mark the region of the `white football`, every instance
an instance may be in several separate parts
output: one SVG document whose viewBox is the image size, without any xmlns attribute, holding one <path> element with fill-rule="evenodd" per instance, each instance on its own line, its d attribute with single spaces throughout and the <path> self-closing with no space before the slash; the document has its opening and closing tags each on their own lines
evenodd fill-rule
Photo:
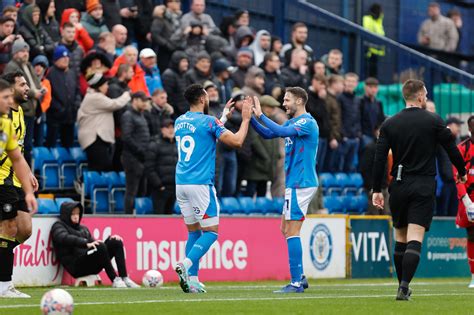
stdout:
<svg viewBox="0 0 474 315">
<path fill-rule="evenodd" d="M 73 308 L 74 308 L 72 296 L 66 291 L 62 289 L 52 289 L 44 294 L 41 300 L 40 309 L 41 307 L 42 314 L 49 315 L 69 315 L 73 313 Z"/>
<path fill-rule="evenodd" d="M 161 273 L 159 271 L 155 270 L 148 270 L 144 275 L 142 281 L 143 285 L 146 287 L 153 287 L 151 288 L 159 287 L 163 285 L 163 277 Z"/>
</svg>

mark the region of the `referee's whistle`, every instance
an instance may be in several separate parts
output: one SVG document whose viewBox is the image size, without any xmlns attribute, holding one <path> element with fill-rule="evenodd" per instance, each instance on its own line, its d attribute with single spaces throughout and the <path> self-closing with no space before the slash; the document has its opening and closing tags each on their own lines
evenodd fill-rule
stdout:
<svg viewBox="0 0 474 315">
<path fill-rule="evenodd" d="M 403 165 L 398 165 L 397 175 L 396 179 L 397 181 L 401 181 L 402 180 L 401 175 L 402 177 L 402 173 Z"/>
</svg>

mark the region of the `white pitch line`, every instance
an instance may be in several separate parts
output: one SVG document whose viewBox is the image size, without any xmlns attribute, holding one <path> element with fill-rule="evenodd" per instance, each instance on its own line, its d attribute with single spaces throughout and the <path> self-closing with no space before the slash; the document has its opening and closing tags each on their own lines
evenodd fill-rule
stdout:
<svg viewBox="0 0 474 315">
<path fill-rule="evenodd" d="M 388 295 L 346 295 L 310 296 L 296 296 L 294 295 L 282 297 L 240 298 L 225 298 L 193 299 L 156 300 L 131 301 L 119 302 L 84 302 L 74 303 L 75 306 L 104 305 L 116 305 L 139 304 L 170 303 L 190 303 L 213 302 L 228 302 L 251 301 L 268 301 L 291 300 L 313 300 L 336 299 L 386 298 L 392 298 L 396 295 L 392 294 Z M 416 297 L 450 296 L 474 296 L 474 292 L 470 294 L 466 293 L 445 293 L 423 294 L 416 294 Z M 0 305 L 0 309 L 35 308 L 40 306 L 37 304 L 21 304 L 17 305 Z"/>
</svg>

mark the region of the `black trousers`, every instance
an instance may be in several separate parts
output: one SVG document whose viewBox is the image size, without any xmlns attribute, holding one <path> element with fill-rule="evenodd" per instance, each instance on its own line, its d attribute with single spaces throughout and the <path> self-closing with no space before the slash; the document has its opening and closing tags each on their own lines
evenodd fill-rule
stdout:
<svg viewBox="0 0 474 315">
<path fill-rule="evenodd" d="M 153 202 L 154 214 L 172 214 L 175 201 L 176 201 L 176 193 L 175 186 L 171 187 L 167 187 L 162 191 L 158 189 L 152 189 L 151 194 L 152 200 Z"/>
<path fill-rule="evenodd" d="M 61 146 L 68 148 L 72 147 L 74 143 L 74 124 L 62 124 L 50 122 L 47 122 L 47 128 L 46 147 L 56 147 L 58 137 L 60 137 L 61 142 Z"/>
<path fill-rule="evenodd" d="M 104 243 L 102 243 L 97 247 L 97 251 L 89 255 L 85 255 L 77 258 L 72 266 L 67 271 L 75 278 L 93 274 L 98 274 L 104 268 L 110 280 L 113 281 L 117 275 L 111 263 L 111 259 L 115 257 L 119 275 L 121 277 L 126 277 L 127 275 L 123 245 L 121 241 L 108 238 Z"/>
<path fill-rule="evenodd" d="M 88 162 L 88 168 L 90 171 L 107 172 L 112 170 L 113 166 L 112 157 L 113 159 L 113 144 L 104 141 L 97 135 L 96 141 L 91 145 L 84 150 L 87 156 Z"/>
<path fill-rule="evenodd" d="M 135 197 L 137 197 L 146 190 L 146 186 L 145 169 L 144 164 L 136 159 L 124 154 L 122 156 L 122 164 L 124 167 L 126 178 L 126 190 L 124 198 L 124 208 L 126 214 L 133 214 Z"/>
<path fill-rule="evenodd" d="M 267 189 L 267 181 L 258 181 L 248 180 L 247 182 L 247 186 L 246 190 L 244 194 L 245 196 L 254 197 L 255 193 L 257 194 L 257 197 L 265 197 Z"/>
</svg>

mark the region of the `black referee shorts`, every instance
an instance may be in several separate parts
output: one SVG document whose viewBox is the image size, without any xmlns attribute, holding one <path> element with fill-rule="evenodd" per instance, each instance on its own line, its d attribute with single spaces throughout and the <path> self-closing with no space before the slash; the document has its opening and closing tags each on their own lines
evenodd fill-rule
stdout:
<svg viewBox="0 0 474 315">
<path fill-rule="evenodd" d="M 416 224 L 424 227 L 428 231 L 432 221 L 435 202 L 436 182 L 434 176 L 415 176 L 405 175 L 401 182 L 394 179 L 389 187 L 390 198 L 389 199 L 390 208 L 392 213 L 393 225 L 396 228 L 404 228 L 410 224 Z"/>
<path fill-rule="evenodd" d="M 12 219 L 16 217 L 18 211 L 24 211 L 28 212 L 27 206 L 25 201 L 25 197 L 24 193 L 22 189 L 14 186 L 6 185 L 0 185 L 0 220 L 5 220 Z"/>
</svg>

